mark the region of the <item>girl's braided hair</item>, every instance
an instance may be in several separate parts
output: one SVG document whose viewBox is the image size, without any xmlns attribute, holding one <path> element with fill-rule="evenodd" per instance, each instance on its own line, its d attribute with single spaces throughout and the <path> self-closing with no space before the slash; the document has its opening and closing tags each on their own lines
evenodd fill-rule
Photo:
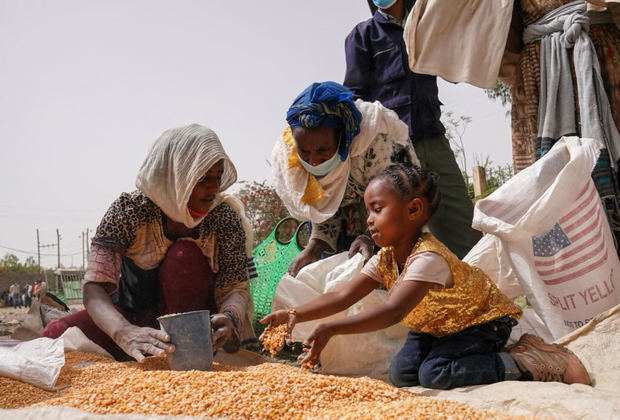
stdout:
<svg viewBox="0 0 620 420">
<path fill-rule="evenodd" d="M 372 177 L 371 181 L 375 179 L 382 178 L 389 179 L 404 200 L 408 201 L 416 197 L 425 197 L 429 206 L 429 213 L 430 219 L 434 215 L 441 202 L 441 194 L 438 187 L 439 174 L 429 171 L 423 169 L 415 163 L 396 163 L 385 168 Z"/>
</svg>

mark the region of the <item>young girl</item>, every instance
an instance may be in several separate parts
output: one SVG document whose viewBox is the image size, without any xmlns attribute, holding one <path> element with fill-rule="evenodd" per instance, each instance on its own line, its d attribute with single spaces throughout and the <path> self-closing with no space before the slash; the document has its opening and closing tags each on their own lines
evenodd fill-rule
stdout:
<svg viewBox="0 0 620 420">
<path fill-rule="evenodd" d="M 391 165 L 377 174 L 366 187 L 364 199 L 369 216 L 367 222 L 372 239 L 382 249 L 366 265 L 354 280 L 337 292 L 328 293 L 295 308 L 273 312 L 262 319 L 262 323 L 270 322 L 274 326 L 287 323 L 289 333 L 297 323 L 326 317 L 346 309 L 382 284 L 390 295 L 383 305 L 352 316 L 319 324 L 305 341 L 307 355 L 299 357 L 303 363 L 314 364 L 332 335 L 364 333 L 388 327 L 401 321 L 411 329 L 404 345 L 391 362 L 389 372 L 390 380 L 398 387 L 420 385 L 430 388 L 446 389 L 469 385 L 492 383 L 504 380 L 535 380 L 590 384 L 590 377 L 577 357 L 567 349 L 555 344 L 548 344 L 538 337 L 526 334 L 511 349 L 503 349 L 522 311 L 499 291 L 491 280 L 479 269 L 462 262 L 431 234 L 422 232 L 422 228 L 434 214 L 440 203 L 436 173 L 427 172 L 414 165 Z"/>
</svg>

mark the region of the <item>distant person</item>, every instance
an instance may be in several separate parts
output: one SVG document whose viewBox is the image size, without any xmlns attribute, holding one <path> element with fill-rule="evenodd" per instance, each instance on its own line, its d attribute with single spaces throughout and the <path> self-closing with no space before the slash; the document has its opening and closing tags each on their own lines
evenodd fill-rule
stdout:
<svg viewBox="0 0 620 420">
<path fill-rule="evenodd" d="M 351 256 L 359 251 L 367 260 L 374 254 L 374 244 L 367 234 L 366 211 L 363 205 L 363 192 L 371 176 L 396 161 L 412 161 L 415 157 L 408 138 L 407 127 L 394 112 L 378 103 L 371 103 L 360 100 L 354 101 L 352 92 L 338 83 L 329 82 L 313 83 L 296 97 L 286 115 L 287 127 L 274 146 L 272 154 L 272 163 L 274 171 L 275 190 L 292 216 L 300 220 L 312 222 L 312 231 L 308 246 L 290 263 L 289 272 L 294 277 L 301 268 L 320 259 L 324 252 L 339 252 L 348 251 Z"/>
<path fill-rule="evenodd" d="M 36 298 L 40 297 L 38 295 L 39 291 L 38 290 L 41 282 L 40 280 L 36 280 L 34 285 L 33 288 L 33 296 Z"/>
<path fill-rule="evenodd" d="M 21 304 L 23 307 L 27 307 L 26 302 L 27 299 L 26 294 L 26 286 L 25 286 L 21 288 L 19 296 L 20 296 L 20 300 Z"/>
<path fill-rule="evenodd" d="M 29 283 L 27 283 L 24 288 L 25 304 L 25 306 L 29 308 L 32 304 L 33 288 L 33 286 Z"/>
<path fill-rule="evenodd" d="M 11 291 L 13 302 L 13 307 L 20 308 L 21 308 L 22 304 L 21 300 L 20 291 L 19 285 L 15 281 L 12 285 L 12 293 Z"/>
<path fill-rule="evenodd" d="M 204 126 L 194 124 L 167 130 L 152 145 L 138 173 L 136 184 L 139 190 L 122 194 L 111 206 L 100 223 L 91 244 L 89 260 L 83 282 L 83 300 L 85 309 L 50 322 L 42 332 L 43 336 L 56 338 L 71 326 L 78 326 L 87 337 L 105 349 L 118 360 L 143 359 L 146 354 L 161 356 L 174 350 L 167 334 L 160 330 L 156 318 L 161 315 L 199 310 L 210 310 L 215 349 L 222 348 L 229 352 L 237 352 L 242 339 L 254 336 L 251 321 L 253 311 L 249 288 L 248 262 L 251 255 L 251 228 L 244 215 L 242 203 L 236 197 L 222 193 L 236 181 L 236 170 L 214 131 Z"/>
<path fill-rule="evenodd" d="M 8 296 L 9 304 L 12 308 L 14 306 L 13 299 L 14 289 L 14 285 L 10 283 L 8 291 Z"/>
<path fill-rule="evenodd" d="M 429 226 L 430 231 L 453 252 L 460 258 L 464 257 L 480 238 L 482 234 L 472 228 L 473 206 L 460 169 L 445 133 L 445 129 L 440 120 L 441 114 L 436 76 L 412 73 L 408 66 L 406 47 L 403 38 L 403 25 L 409 12 L 403 0 L 373 0 L 378 9 L 372 18 L 358 24 L 345 39 L 346 71 L 343 85 L 351 90 L 356 97 L 368 101 L 379 101 L 385 106 L 395 111 L 408 126 L 410 138 L 422 168 L 436 172 L 439 176 L 439 189 L 444 199 L 443 207 Z"/>
<path fill-rule="evenodd" d="M 430 233 L 421 231 L 439 207 L 441 196 L 437 184 L 437 175 L 423 170 L 416 165 L 392 165 L 371 179 L 364 193 L 368 227 L 373 240 L 382 249 L 364 267 L 356 277 L 337 291 L 324 294 L 295 308 L 273 312 L 262 319 L 263 323 L 269 322 L 274 326 L 286 324 L 290 333 L 297 323 L 325 318 L 348 308 L 382 285 L 389 291 L 386 302 L 352 316 L 328 320 L 317 325 L 303 344 L 310 346 L 305 356 L 301 356 L 302 364 L 315 364 L 330 338 L 338 334 L 357 334 L 383 329 L 401 322 L 410 329 L 404 345 L 391 362 L 389 372 L 390 381 L 399 388 L 420 385 L 428 388 L 443 389 L 513 380 L 527 380 L 590 384 L 589 375 L 579 359 L 565 347 L 546 343 L 537 336 L 526 334 L 510 349 L 503 348 L 523 312 L 501 292 L 482 270 L 464 263 Z"/>
</svg>

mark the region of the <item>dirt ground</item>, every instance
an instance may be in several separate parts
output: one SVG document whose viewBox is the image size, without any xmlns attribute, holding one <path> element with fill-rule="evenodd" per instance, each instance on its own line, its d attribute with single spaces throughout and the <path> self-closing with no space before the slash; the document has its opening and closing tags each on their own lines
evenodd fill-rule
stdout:
<svg viewBox="0 0 620 420">
<path fill-rule="evenodd" d="M 0 337 L 11 335 L 17 327 L 18 327 L 22 324 L 30 308 L 20 307 L 22 308 L 4 307 L 0 307 Z M 83 309 L 83 305 L 79 304 L 74 305 L 69 305 L 70 310 L 79 310 Z"/>
<path fill-rule="evenodd" d="M 24 308 L 0 307 L 0 336 L 6 336 L 12 334 L 15 329 L 20 326 L 24 319 L 29 309 L 30 308 Z"/>
</svg>

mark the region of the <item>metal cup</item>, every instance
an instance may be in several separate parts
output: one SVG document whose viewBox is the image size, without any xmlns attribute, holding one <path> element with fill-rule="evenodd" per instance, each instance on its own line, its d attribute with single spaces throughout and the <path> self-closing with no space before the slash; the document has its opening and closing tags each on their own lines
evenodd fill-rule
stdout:
<svg viewBox="0 0 620 420">
<path fill-rule="evenodd" d="M 212 340 L 211 331 L 210 314 L 208 310 L 200 310 L 191 312 L 181 313 L 164 316 L 157 318 L 162 328 L 170 337 L 170 343 L 175 346 L 175 351 L 167 355 L 170 370 L 210 370 L 213 360 Z"/>
</svg>

